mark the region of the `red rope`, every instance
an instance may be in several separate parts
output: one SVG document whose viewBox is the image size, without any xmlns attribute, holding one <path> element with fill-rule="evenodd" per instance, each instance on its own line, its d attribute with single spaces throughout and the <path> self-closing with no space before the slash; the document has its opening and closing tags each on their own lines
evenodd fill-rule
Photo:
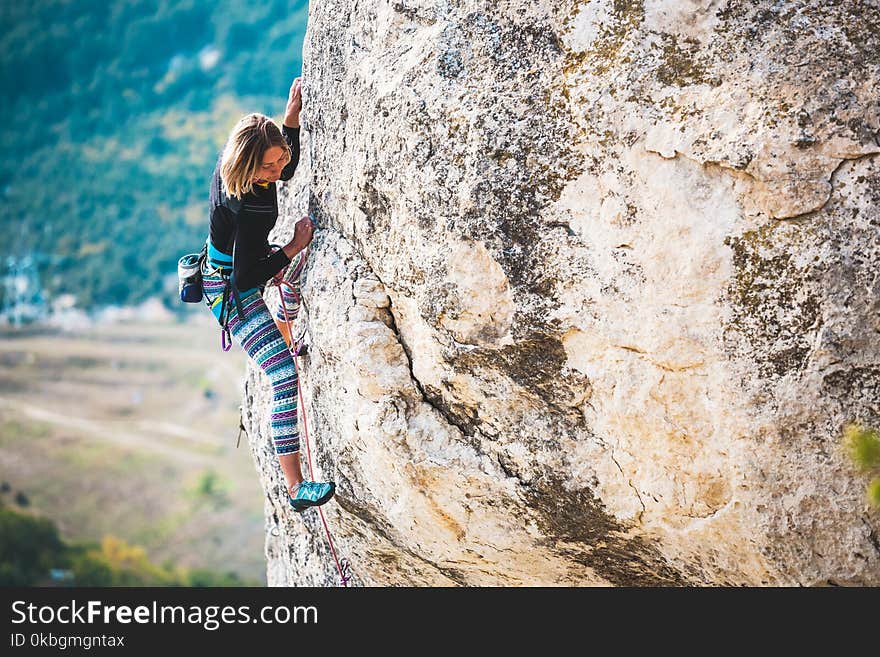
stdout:
<svg viewBox="0 0 880 657">
<path fill-rule="evenodd" d="M 291 347 L 295 347 L 292 352 L 295 369 L 297 373 L 297 384 L 300 407 L 302 411 L 303 422 L 308 459 L 309 475 L 314 482 L 314 472 L 309 441 L 305 408 L 297 361 L 299 350 L 293 338 L 292 328 L 286 305 L 283 298 L 282 285 L 286 285 L 293 289 L 294 285 L 282 278 L 277 280 L 272 284 L 278 287 L 281 305 L 283 310 L 291 342 Z M 319 505 L 318 511 L 324 527 L 330 549 L 340 576 L 341 585 L 346 587 L 352 576 L 346 574 L 349 569 L 349 565 L 344 559 L 342 564 L 337 556 L 331 534 L 321 507 Z"/>
</svg>

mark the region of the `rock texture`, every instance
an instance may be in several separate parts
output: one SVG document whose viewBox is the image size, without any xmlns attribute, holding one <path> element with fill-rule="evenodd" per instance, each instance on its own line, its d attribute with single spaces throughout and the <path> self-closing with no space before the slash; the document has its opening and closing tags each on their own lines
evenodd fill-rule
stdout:
<svg viewBox="0 0 880 657">
<path fill-rule="evenodd" d="M 300 361 L 306 413 L 318 475 L 338 481 L 337 499 L 324 508 L 341 556 L 350 560 L 355 585 L 880 585 L 880 517 L 866 506 L 863 480 L 840 450 L 840 430 L 850 420 L 880 425 L 880 43 L 880 11 L 876 2 L 728 2 L 720 0 L 467 1 L 441 0 L 313 0 L 304 50 L 304 165 L 285 191 L 286 235 L 298 215 L 311 210 L 321 225 L 311 249 L 300 329 L 307 329 L 312 351 Z M 246 390 L 247 428 L 267 493 L 269 584 L 332 585 L 338 580 L 317 513 L 289 513 L 268 436 L 268 384 L 252 369 Z"/>
</svg>

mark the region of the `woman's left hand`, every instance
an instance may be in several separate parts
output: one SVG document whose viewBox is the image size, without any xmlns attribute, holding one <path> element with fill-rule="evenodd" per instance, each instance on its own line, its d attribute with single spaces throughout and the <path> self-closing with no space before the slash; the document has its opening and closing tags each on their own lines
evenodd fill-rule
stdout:
<svg viewBox="0 0 880 657">
<path fill-rule="evenodd" d="M 285 112 L 284 125 L 294 128 L 300 127 L 300 114 L 302 107 L 302 96 L 301 92 L 302 80 L 300 76 L 294 79 L 290 89 Z"/>
</svg>

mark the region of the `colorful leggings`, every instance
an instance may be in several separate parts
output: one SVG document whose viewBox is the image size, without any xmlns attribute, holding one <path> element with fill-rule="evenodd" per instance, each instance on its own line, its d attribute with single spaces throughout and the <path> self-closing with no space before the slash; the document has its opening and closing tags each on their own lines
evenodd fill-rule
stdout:
<svg viewBox="0 0 880 657">
<path fill-rule="evenodd" d="M 267 375 L 272 384 L 273 402 L 271 417 L 271 431 L 275 454 L 280 455 L 298 452 L 300 448 L 297 421 L 298 400 L 297 395 L 298 376 L 292 356 L 263 298 L 262 288 L 252 288 L 239 293 L 244 317 L 239 317 L 234 299 L 230 296 L 227 303 L 231 305 L 228 326 L 232 337 Z M 276 304 L 275 318 L 284 319 L 283 303 L 287 308 L 288 319 L 292 322 L 297 317 L 301 298 L 300 294 L 301 278 L 307 256 L 306 251 L 302 251 L 294 257 L 284 273 L 284 279 L 292 284 L 294 289 L 282 284 L 281 302 Z M 217 262 L 212 260 L 203 269 L 203 288 L 205 301 L 219 323 L 222 302 L 217 299 L 222 297 L 225 283 L 219 271 L 215 270 Z"/>
</svg>

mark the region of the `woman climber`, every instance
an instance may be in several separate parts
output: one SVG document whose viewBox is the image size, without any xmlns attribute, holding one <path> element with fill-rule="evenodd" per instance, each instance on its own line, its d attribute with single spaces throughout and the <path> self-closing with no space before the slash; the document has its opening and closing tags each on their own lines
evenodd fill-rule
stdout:
<svg viewBox="0 0 880 657">
<path fill-rule="evenodd" d="M 304 480 L 301 468 L 297 413 L 297 392 L 298 376 L 291 349 L 294 344 L 285 318 L 284 305 L 291 322 L 297 315 L 300 303 L 300 281 L 314 228 L 308 216 L 297 222 L 292 240 L 274 252 L 266 241 L 278 218 L 277 181 L 287 181 L 293 176 L 299 160 L 300 113 L 302 108 L 301 79 L 296 77 L 291 86 L 281 129 L 267 116 L 255 112 L 242 117 L 232 130 L 213 172 L 210 196 L 210 225 L 206 259 L 202 270 L 204 299 L 221 325 L 267 375 L 272 384 L 273 404 L 271 419 L 272 441 L 286 481 L 290 504 L 297 512 L 326 503 L 334 493 L 335 483 Z M 270 312 L 262 296 L 268 279 L 280 285 L 280 303 L 275 313 Z"/>
</svg>

